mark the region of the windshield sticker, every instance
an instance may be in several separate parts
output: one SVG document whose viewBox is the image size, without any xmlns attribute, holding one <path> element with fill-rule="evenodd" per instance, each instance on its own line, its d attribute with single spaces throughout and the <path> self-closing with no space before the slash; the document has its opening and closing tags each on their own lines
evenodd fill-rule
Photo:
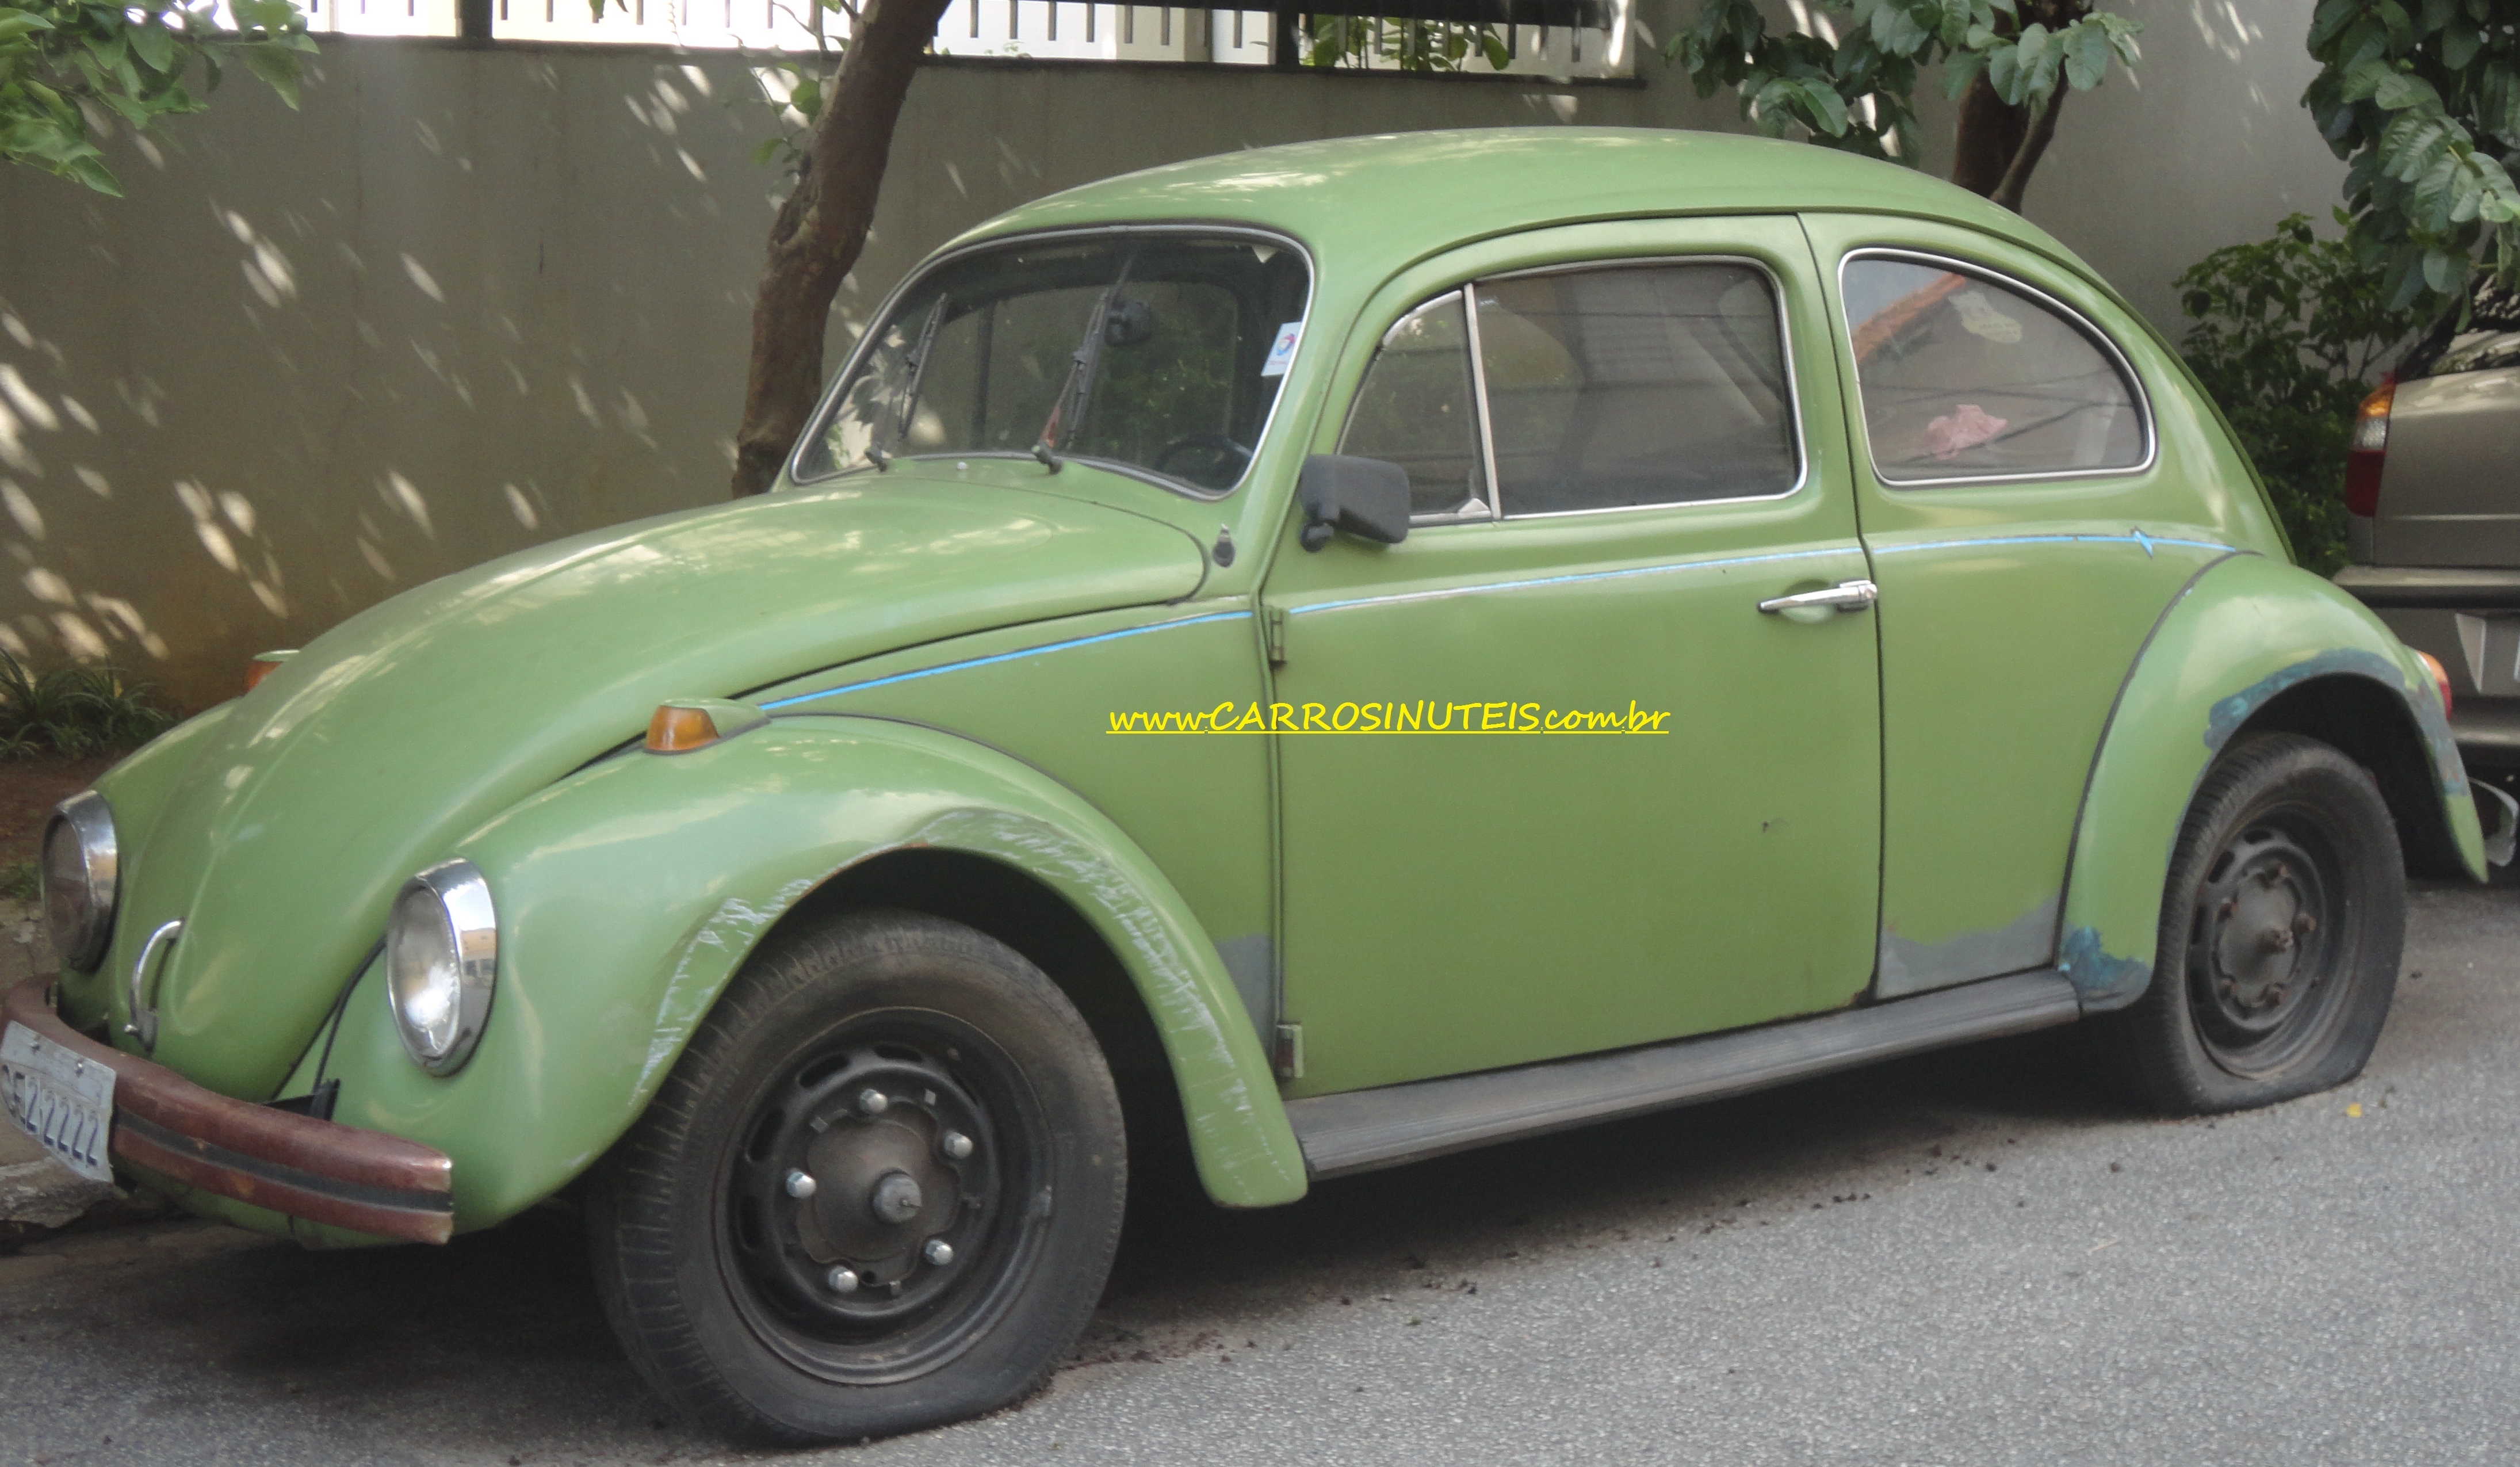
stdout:
<svg viewBox="0 0 2520 1467">
<path fill-rule="evenodd" d="M 1279 330 L 1269 353 L 1260 370 L 1260 375 L 1264 377 L 1282 376 L 1286 373 L 1300 338 L 1303 324 L 1300 320 L 1283 324 Z"/>
</svg>

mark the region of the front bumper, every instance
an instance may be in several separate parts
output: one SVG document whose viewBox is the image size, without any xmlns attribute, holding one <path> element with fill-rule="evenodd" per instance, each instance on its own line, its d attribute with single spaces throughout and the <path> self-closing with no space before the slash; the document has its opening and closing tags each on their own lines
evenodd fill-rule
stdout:
<svg viewBox="0 0 2520 1467">
<path fill-rule="evenodd" d="M 396 1240 L 444 1244 L 452 1236 L 451 1160 L 440 1151 L 383 1133 L 286 1112 L 216 1094 L 164 1067 L 88 1038 L 62 1022 L 47 997 L 52 979 L 39 976 L 10 990 L 0 1002 L 0 1017 L 115 1073 L 110 1150 L 117 1161 L 185 1186 L 292 1217 Z"/>
</svg>

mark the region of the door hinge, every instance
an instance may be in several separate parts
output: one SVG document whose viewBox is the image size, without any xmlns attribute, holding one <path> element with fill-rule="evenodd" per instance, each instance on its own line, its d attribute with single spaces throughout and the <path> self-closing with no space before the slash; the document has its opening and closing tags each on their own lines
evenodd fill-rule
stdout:
<svg viewBox="0 0 2520 1467">
<path fill-rule="evenodd" d="M 1268 661 L 1272 666 L 1282 666 L 1286 662 L 1286 612 L 1282 608 L 1270 607 L 1264 609 L 1263 619 Z"/>
<path fill-rule="evenodd" d="M 1273 1063 L 1277 1076 L 1282 1079 L 1300 1079 L 1304 1073 L 1304 1054 L 1301 1025 L 1296 1024 L 1279 1024 L 1275 1030 L 1276 1039 Z"/>
</svg>

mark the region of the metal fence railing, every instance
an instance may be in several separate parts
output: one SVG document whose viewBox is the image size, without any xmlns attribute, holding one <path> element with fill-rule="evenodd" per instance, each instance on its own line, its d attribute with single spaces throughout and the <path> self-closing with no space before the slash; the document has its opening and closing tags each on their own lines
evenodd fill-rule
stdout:
<svg viewBox="0 0 2520 1467">
<path fill-rule="evenodd" d="M 1088 61 L 1197 63 L 1259 68 L 1274 64 L 1271 12 L 1083 3 L 1078 0 L 953 0 L 936 30 L 935 50 L 950 55 Z M 846 17 L 804 0 L 612 0 L 599 22 L 585 0 L 489 0 L 490 38 L 788 53 L 812 52 L 845 36 Z M 1494 27 L 1509 52 L 1502 69 L 1473 55 L 1463 70 L 1569 77 L 1609 77 L 1633 74 L 1628 34 L 1631 0 L 1602 5 L 1599 25 L 1501 24 Z M 460 0 L 301 0 L 311 30 L 321 33 L 452 37 L 463 34 Z M 1393 69 L 1397 64 L 1372 56 L 1369 69 Z"/>
</svg>

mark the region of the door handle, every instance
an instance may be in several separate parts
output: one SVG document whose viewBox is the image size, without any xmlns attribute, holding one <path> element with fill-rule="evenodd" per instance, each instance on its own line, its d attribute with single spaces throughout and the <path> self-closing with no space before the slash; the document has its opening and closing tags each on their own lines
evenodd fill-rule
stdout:
<svg viewBox="0 0 2520 1467">
<path fill-rule="evenodd" d="M 1764 614 L 1780 614 L 1809 609 L 1833 609 L 1844 614 L 1869 610 L 1880 596 L 1877 585 L 1869 579 L 1854 579 L 1822 589 L 1763 600 L 1757 604 L 1757 610 Z"/>
</svg>

